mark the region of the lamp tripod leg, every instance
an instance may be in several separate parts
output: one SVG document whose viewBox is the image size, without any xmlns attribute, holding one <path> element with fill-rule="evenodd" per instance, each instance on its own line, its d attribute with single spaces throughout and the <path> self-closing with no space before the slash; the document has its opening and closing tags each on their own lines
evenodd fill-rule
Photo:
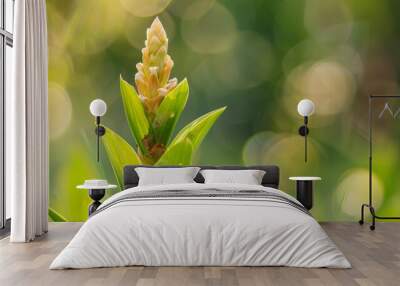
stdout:
<svg viewBox="0 0 400 286">
<path fill-rule="evenodd" d="M 375 230 L 375 226 L 376 218 L 375 210 L 373 206 L 371 206 L 369 207 L 372 217 L 372 224 L 370 226 L 370 230 Z"/>
<path fill-rule="evenodd" d="M 369 207 L 368 205 L 364 204 L 362 204 L 361 209 L 361 219 L 359 220 L 359 224 L 362 225 L 364 224 L 364 209 L 366 206 Z"/>
</svg>

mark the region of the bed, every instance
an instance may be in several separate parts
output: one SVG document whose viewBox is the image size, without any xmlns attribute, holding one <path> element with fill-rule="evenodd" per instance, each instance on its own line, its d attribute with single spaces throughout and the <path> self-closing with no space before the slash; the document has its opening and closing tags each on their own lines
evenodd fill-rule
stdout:
<svg viewBox="0 0 400 286">
<path fill-rule="evenodd" d="M 272 266 L 350 268 L 350 263 L 307 210 L 294 198 L 279 190 L 279 168 L 275 166 L 253 166 L 249 167 L 229 166 L 220 167 L 212 166 L 200 166 L 201 169 L 254 169 L 266 171 L 260 185 L 204 183 L 204 179 L 200 173 L 194 179 L 196 183 L 143 186 L 138 186 L 139 178 L 135 166 L 126 166 L 124 170 L 124 190 L 107 199 L 99 208 L 84 224 L 72 240 L 50 265 L 50 269 L 113 267 L 134 265 L 155 266 Z"/>
</svg>

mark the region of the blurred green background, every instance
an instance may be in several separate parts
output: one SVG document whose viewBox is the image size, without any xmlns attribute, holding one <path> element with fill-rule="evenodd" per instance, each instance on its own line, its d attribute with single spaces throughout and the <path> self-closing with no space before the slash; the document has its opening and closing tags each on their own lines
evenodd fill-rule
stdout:
<svg viewBox="0 0 400 286">
<path fill-rule="evenodd" d="M 396 94 L 398 90 L 400 10 L 400 1 L 394 0 L 248 0 L 141 0 L 72 0 L 66 1 L 48 0 L 50 149 L 51 180 L 50 207 L 70 221 L 86 220 L 89 200 L 87 192 L 74 188 L 86 179 L 103 177 L 115 183 L 114 176 L 103 150 L 100 164 L 96 162 L 94 119 L 89 112 L 89 103 L 96 98 L 103 98 L 108 104 L 108 110 L 102 122 L 120 133 L 128 142 L 133 143 L 124 115 L 119 90 L 119 74 L 132 83 L 136 64 L 140 59 L 146 29 L 155 17 L 159 16 L 169 36 L 169 52 L 175 63 L 172 75 L 181 80 L 187 76 L 190 87 L 190 98 L 177 129 L 207 111 L 222 106 L 228 107 L 201 146 L 194 163 L 205 164 L 278 164 L 281 168 L 281 189 L 293 195 L 295 191 L 294 183 L 287 180 L 289 176 L 314 175 L 324 179 L 316 185 L 313 213 L 318 220 L 358 220 L 360 203 L 367 201 L 368 179 L 368 94 Z M 375 204 L 380 214 L 393 215 L 400 212 L 400 176 L 396 174 L 400 166 L 398 158 L 399 121 L 387 114 L 375 122 L 374 177 Z M 310 119 L 309 163 L 304 163 L 303 139 L 296 133 L 303 120 L 297 113 L 297 102 L 303 98 L 309 98 L 316 103 L 316 112 Z M 376 118 L 385 103 L 379 100 L 376 104 Z M 395 112 L 400 106 L 400 100 L 389 102 Z"/>
</svg>

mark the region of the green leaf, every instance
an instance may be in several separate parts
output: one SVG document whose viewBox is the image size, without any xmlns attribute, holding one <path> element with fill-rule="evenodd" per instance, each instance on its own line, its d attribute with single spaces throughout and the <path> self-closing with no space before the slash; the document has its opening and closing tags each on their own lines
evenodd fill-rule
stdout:
<svg viewBox="0 0 400 286">
<path fill-rule="evenodd" d="M 142 104 L 136 91 L 134 87 L 127 82 L 120 76 L 120 86 L 124 109 L 127 120 L 131 131 L 137 143 L 143 154 L 148 153 L 143 143 L 143 139 L 149 132 L 149 123 L 147 118 Z"/>
<path fill-rule="evenodd" d="M 109 160 L 117 180 L 120 187 L 123 188 L 123 168 L 127 165 L 134 165 L 141 164 L 141 160 L 131 145 L 127 142 L 120 136 L 109 128 L 106 128 L 105 134 L 101 137 Z"/>
<path fill-rule="evenodd" d="M 170 145 L 176 144 L 187 137 L 192 142 L 194 152 L 198 148 L 204 138 L 215 122 L 218 118 L 224 111 L 226 107 L 221 108 L 217 109 L 206 114 L 196 119 L 187 125 L 179 132 Z"/>
<path fill-rule="evenodd" d="M 189 94 L 189 88 L 188 83 L 186 79 L 184 79 L 171 91 L 167 94 L 161 103 L 158 109 L 153 123 L 154 131 L 157 142 L 166 145 L 168 142 L 183 111 L 185 107 Z"/>
<path fill-rule="evenodd" d="M 182 141 L 177 143 L 166 150 L 166 151 L 161 157 L 156 164 L 156 165 L 160 166 L 161 165 L 190 165 L 191 163 L 193 151 L 193 147 L 191 142 L 189 139 L 185 139 Z"/>
<path fill-rule="evenodd" d="M 93 146 L 82 144 L 81 140 L 75 140 L 63 147 L 63 164 L 58 167 L 56 176 L 54 174 L 54 185 L 57 186 L 57 195 L 52 197 L 50 201 L 50 207 L 59 214 L 67 221 L 83 221 L 87 219 L 88 211 L 88 206 L 92 201 L 88 195 L 88 191 L 76 189 L 76 185 L 81 185 L 86 179 L 95 178 L 104 178 L 105 174 L 100 170 L 101 166 L 94 160 L 96 151 L 93 150 Z M 106 193 L 106 197 L 111 193 Z"/>
<path fill-rule="evenodd" d="M 68 220 L 65 218 L 53 209 L 49 207 L 48 210 L 48 214 L 51 220 L 55 222 L 65 222 Z"/>
<path fill-rule="evenodd" d="M 198 118 L 187 125 L 180 131 L 167 148 L 164 154 L 157 163 L 157 165 L 166 164 L 172 164 L 173 162 L 166 161 L 168 160 L 174 161 L 172 154 L 163 159 L 164 155 L 170 152 L 176 156 L 180 156 L 179 151 L 179 146 L 185 146 L 185 156 L 189 153 L 187 150 L 187 142 L 190 142 L 192 150 L 190 158 L 197 150 L 202 141 L 215 122 L 218 118 L 224 111 L 227 107 L 223 107 L 216 110 L 210 112 Z M 185 158 L 185 164 L 191 164 L 191 157 L 189 161 Z M 172 153 L 171 149 L 177 150 Z"/>
</svg>

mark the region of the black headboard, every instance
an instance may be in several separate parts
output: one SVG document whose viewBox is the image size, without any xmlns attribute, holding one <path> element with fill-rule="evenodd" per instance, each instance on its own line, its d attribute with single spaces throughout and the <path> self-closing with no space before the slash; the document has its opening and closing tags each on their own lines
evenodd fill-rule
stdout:
<svg viewBox="0 0 400 286">
<path fill-rule="evenodd" d="M 259 165 L 257 166 L 245 166 L 247 167 L 241 166 L 196 166 L 202 169 L 227 169 L 231 170 L 252 169 L 264 170 L 266 173 L 263 178 L 262 183 L 263 186 L 270 187 L 278 189 L 279 187 L 279 167 L 274 165 Z M 135 170 L 136 167 L 165 168 L 170 167 L 183 167 L 181 166 L 162 166 L 158 167 L 137 165 L 128 165 L 124 167 L 124 189 L 135 187 L 138 185 L 139 178 Z M 200 173 L 196 176 L 195 181 L 198 183 L 204 183 L 204 179 Z"/>
</svg>

